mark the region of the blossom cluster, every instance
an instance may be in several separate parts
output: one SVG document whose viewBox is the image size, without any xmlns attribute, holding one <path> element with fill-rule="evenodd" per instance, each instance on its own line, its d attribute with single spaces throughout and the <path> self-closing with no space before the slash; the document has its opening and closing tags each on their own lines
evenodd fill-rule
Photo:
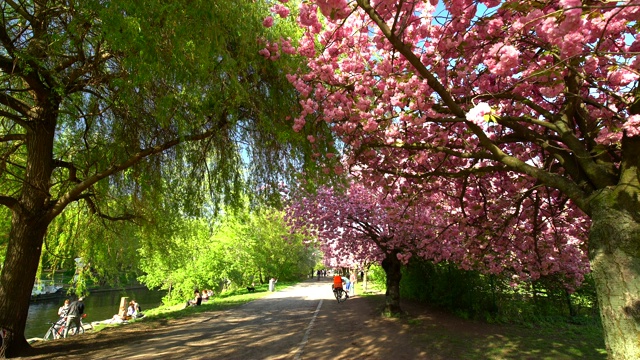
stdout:
<svg viewBox="0 0 640 360">
<path fill-rule="evenodd" d="M 636 100 L 631 91 L 640 81 L 640 41 L 637 37 L 640 3 L 636 0 L 585 5 L 580 0 L 524 1 L 516 2 L 459 0 L 430 2 L 313 0 L 300 3 L 298 23 L 305 33 L 296 48 L 297 54 L 308 58 L 306 70 L 287 76 L 299 92 L 301 113 L 292 120 L 296 132 L 327 127 L 344 145 L 344 162 L 351 170 L 358 169 L 372 193 L 392 179 L 404 183 L 401 193 L 420 201 L 422 212 L 433 214 L 434 207 L 449 215 L 445 231 L 427 232 L 420 241 L 414 239 L 401 256 L 404 261 L 411 256 L 454 261 L 466 268 L 481 268 L 496 273 L 508 269 L 521 279 L 560 273 L 578 281 L 589 268 L 585 253 L 587 216 L 577 209 L 578 197 L 565 198 L 562 191 L 539 186 L 550 172 L 580 190 L 581 185 L 575 179 L 589 172 L 566 167 L 566 159 L 580 152 L 599 169 L 604 160 L 614 172 L 620 165 L 622 140 L 640 136 L 640 116 L 629 109 Z M 424 195 L 437 193 L 448 194 L 449 200 Z M 521 209 L 538 209 L 536 214 Z"/>
<path fill-rule="evenodd" d="M 395 252 L 399 260 L 406 264 L 413 256 L 434 261 L 450 261 L 465 269 L 471 269 L 493 274 L 508 274 L 519 281 L 535 280 L 542 276 L 559 275 L 566 281 L 567 288 L 571 290 L 580 284 L 589 268 L 584 239 L 589 223 L 581 212 L 572 206 L 558 207 L 556 202 L 564 200 L 558 193 L 544 188 L 534 192 L 520 193 L 519 203 L 512 202 L 513 195 L 522 184 L 507 175 L 500 182 L 495 178 L 477 178 L 467 182 L 467 190 L 455 182 L 436 182 L 433 189 L 422 188 L 424 197 L 416 198 L 407 194 L 416 185 L 406 181 L 396 181 L 384 187 L 366 186 L 366 179 L 352 179 L 352 185 L 342 191 L 325 186 L 314 193 L 296 193 L 288 209 L 288 218 L 300 228 L 313 229 L 324 253 L 326 263 L 352 267 L 364 262 L 381 261 L 386 253 Z M 479 204 L 476 193 L 493 194 L 493 198 Z"/>
</svg>

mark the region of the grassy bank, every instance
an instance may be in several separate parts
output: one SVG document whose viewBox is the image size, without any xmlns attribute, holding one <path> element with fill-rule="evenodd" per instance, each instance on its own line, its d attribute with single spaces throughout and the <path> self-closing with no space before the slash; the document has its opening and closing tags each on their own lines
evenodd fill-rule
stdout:
<svg viewBox="0 0 640 360">
<path fill-rule="evenodd" d="M 402 299 L 401 304 L 405 314 L 382 314 L 407 325 L 417 347 L 425 349 L 425 353 L 437 354 L 443 358 L 460 359 L 538 359 L 543 360 L 578 359 L 605 360 L 607 356 L 602 328 L 598 321 L 578 321 L 566 318 L 542 319 L 534 323 L 514 324 L 493 324 L 460 318 L 449 312 L 432 308 L 423 303 Z M 383 309 L 385 301 L 383 288 L 376 284 L 369 283 L 367 291 L 363 291 L 360 282 L 356 287 L 356 293 L 376 303 L 379 309 Z"/>
<path fill-rule="evenodd" d="M 142 321 L 149 322 L 160 320 L 166 320 L 177 319 L 190 316 L 197 313 L 224 310 L 247 303 L 266 296 L 272 292 L 268 292 L 268 284 L 255 285 L 255 292 L 249 292 L 244 288 L 224 292 L 205 301 L 199 306 L 192 306 L 185 308 L 185 303 L 181 303 L 172 305 L 165 305 L 142 311 L 146 315 L 142 318 L 128 322 L 133 323 Z M 99 331 L 107 327 L 122 326 L 128 324 L 102 324 L 94 326 L 94 331 Z M 276 291 L 296 284 L 296 282 L 284 282 L 278 281 Z"/>
</svg>

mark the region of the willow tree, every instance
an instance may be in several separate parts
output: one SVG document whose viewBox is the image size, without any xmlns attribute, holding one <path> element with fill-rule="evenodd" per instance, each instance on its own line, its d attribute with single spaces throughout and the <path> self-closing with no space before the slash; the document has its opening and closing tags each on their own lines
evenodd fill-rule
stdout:
<svg viewBox="0 0 640 360">
<path fill-rule="evenodd" d="M 0 333 L 4 334 L 1 350 L 7 357 L 22 354 L 29 349 L 24 333 L 31 290 L 49 225 L 72 204 L 95 218 L 104 220 L 141 219 L 149 205 L 171 195 L 182 201 L 185 211 L 197 212 L 200 201 L 209 193 L 216 201 L 233 202 L 243 184 L 266 184 L 282 178 L 276 169 L 287 170 L 287 165 L 297 160 L 290 152 L 295 148 L 295 136 L 289 135 L 280 125 L 290 111 L 296 95 L 288 86 L 281 69 L 257 53 L 264 42 L 284 36 L 261 26 L 268 3 L 252 1 L 128 1 L 68 0 L 58 1 L 6 0 L 1 3 L 0 54 L 0 204 L 11 213 L 11 225 L 7 234 L 0 234 L 0 245 L 6 253 L 0 279 Z M 251 160 L 253 173 L 241 175 L 239 163 Z"/>
</svg>

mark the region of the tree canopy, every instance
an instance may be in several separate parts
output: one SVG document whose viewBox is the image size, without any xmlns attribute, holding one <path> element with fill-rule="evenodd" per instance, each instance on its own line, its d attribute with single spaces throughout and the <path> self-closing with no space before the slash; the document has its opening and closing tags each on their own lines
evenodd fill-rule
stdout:
<svg viewBox="0 0 640 360">
<path fill-rule="evenodd" d="M 169 290 L 166 302 L 180 302 L 192 296 L 194 289 L 212 289 L 219 292 L 229 285 L 234 288 L 248 286 L 253 283 L 264 283 L 273 277 L 284 280 L 297 280 L 316 264 L 314 248 L 307 245 L 307 240 L 304 234 L 293 231 L 285 222 L 283 212 L 272 208 L 251 209 L 247 208 L 222 214 L 210 222 L 205 218 L 188 219 L 182 218 L 176 220 L 182 230 L 163 242 L 161 249 L 146 243 L 139 249 L 141 266 L 144 275 L 140 277 L 141 281 L 149 287 Z"/>
<path fill-rule="evenodd" d="M 9 231 L 0 236 L 4 264 L 0 278 L 0 327 L 8 334 L 3 343 L 8 355 L 17 354 L 27 346 L 23 335 L 31 287 L 37 270 L 44 239 L 50 224 L 70 206 L 81 218 L 81 225 L 99 226 L 109 221 L 132 220 L 141 223 L 153 221 L 154 212 L 176 206 L 184 214 L 201 214 L 205 198 L 212 198 L 213 212 L 221 203 L 236 204 L 243 188 L 261 189 L 266 195 L 305 161 L 304 153 L 293 150 L 310 147 L 290 130 L 285 120 L 296 106 L 296 94 L 285 78 L 287 66 L 267 61 L 258 53 L 267 41 L 296 37 L 300 31 L 283 23 L 279 29 L 266 29 L 261 24 L 270 4 L 251 1 L 103 1 L 95 0 L 47 2 L 27 0 L 8 0 L 0 4 L 2 11 L 0 34 L 0 203 L 11 215 L 10 227 L 3 216 L 0 227 Z M 57 227 L 66 238 L 73 239 L 71 225 Z M 91 238 L 104 245 L 98 231 Z M 295 58 L 282 61 L 295 65 Z"/>
<path fill-rule="evenodd" d="M 588 249 L 610 356 L 621 359 L 640 357 L 637 329 L 640 282 L 640 218 L 640 180 L 638 174 L 640 154 L 640 117 L 637 103 L 639 69 L 637 29 L 640 4 L 634 1 L 613 2 L 456 0 L 452 1 L 320 0 L 301 3 L 298 21 L 305 33 L 294 53 L 308 57 L 308 69 L 289 76 L 301 95 L 302 114 L 293 121 L 294 129 L 312 134 L 316 128 L 328 128 L 342 141 L 346 159 L 324 155 L 319 160 L 338 173 L 354 168 L 362 172 L 373 182 L 383 182 L 390 177 L 402 177 L 418 184 L 414 193 L 419 195 L 425 187 L 438 191 L 436 178 L 447 178 L 459 183 L 462 214 L 471 209 L 468 205 L 510 199 L 513 209 L 526 191 L 547 186 L 557 209 L 578 208 L 590 221 Z M 490 192 L 467 187 L 467 178 L 487 177 Z M 490 217 L 495 208 L 475 208 Z"/>
<path fill-rule="evenodd" d="M 552 194 L 545 194 L 543 188 L 526 192 L 520 206 L 509 208 L 502 207 L 486 213 L 478 208 L 488 208 L 494 204 L 470 205 L 464 214 L 459 212 L 458 183 L 440 183 L 440 192 L 429 194 L 424 192 L 419 195 L 403 192 L 404 184 L 401 180 L 387 186 L 365 186 L 355 178 L 347 189 L 323 187 L 312 193 L 301 192 L 293 196 L 288 211 L 289 220 L 298 229 L 309 232 L 318 238 L 326 261 L 335 267 L 364 268 L 364 264 L 373 262 L 396 261 L 406 265 L 412 257 L 438 262 L 448 261 L 466 270 L 477 270 L 487 274 L 504 274 L 513 284 L 534 281 L 546 276 L 556 276 L 563 281 L 567 289 L 573 290 L 580 285 L 589 269 L 587 255 L 584 246 L 585 222 L 575 221 L 575 209 L 559 209 L 554 207 Z M 393 294 L 387 291 L 389 311 L 399 311 L 399 293 Z M 391 284 L 390 289 L 398 289 L 399 284 Z M 388 279 L 393 278 L 399 275 L 387 274 Z"/>
</svg>

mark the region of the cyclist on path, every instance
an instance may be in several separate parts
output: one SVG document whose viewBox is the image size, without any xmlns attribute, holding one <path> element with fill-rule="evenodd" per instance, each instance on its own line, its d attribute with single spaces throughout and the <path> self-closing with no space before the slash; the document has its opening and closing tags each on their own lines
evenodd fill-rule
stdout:
<svg viewBox="0 0 640 360">
<path fill-rule="evenodd" d="M 340 277 L 342 276 L 336 274 L 333 278 L 333 286 L 334 290 L 339 289 L 341 289 L 346 290 L 343 288 L 343 284 L 347 284 L 348 287 L 348 279 L 345 277 Z M 347 298 L 349 298 L 348 292 L 345 291 L 346 297 Z"/>
</svg>

